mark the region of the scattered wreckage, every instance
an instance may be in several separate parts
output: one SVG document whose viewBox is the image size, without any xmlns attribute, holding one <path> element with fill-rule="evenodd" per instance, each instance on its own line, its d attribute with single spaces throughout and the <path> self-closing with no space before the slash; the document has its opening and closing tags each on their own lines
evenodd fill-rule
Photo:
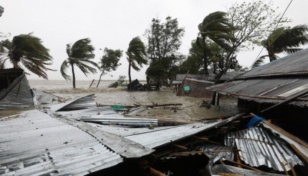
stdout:
<svg viewBox="0 0 308 176">
<path fill-rule="evenodd" d="M 3 118 L 0 124 L 0 175 L 92 175 L 146 175 L 150 174 L 157 175 L 220 175 L 227 174 L 282 175 L 286 174 L 301 175 L 307 167 L 308 159 L 308 145 L 304 142 L 268 121 L 256 116 L 250 117 L 252 122 L 242 113 L 223 119 L 212 120 L 174 126 L 160 126 L 158 120 L 151 118 L 127 117 L 116 112 L 112 106 L 104 106 L 98 107 L 94 101 L 95 95 L 89 95 L 68 102 L 44 107 L 43 111 L 35 110 L 26 111 L 15 117 Z"/>
<path fill-rule="evenodd" d="M 62 99 L 55 95 L 48 93 L 44 91 L 35 89 L 31 89 L 27 79 L 25 73 L 22 69 L 0 69 L 0 109 L 15 108 L 23 108 L 32 106 L 37 105 L 57 103 Z"/>
</svg>

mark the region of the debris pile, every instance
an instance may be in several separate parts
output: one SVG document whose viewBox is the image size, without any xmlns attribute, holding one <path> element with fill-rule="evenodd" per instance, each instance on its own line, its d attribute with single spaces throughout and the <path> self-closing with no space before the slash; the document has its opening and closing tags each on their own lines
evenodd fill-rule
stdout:
<svg viewBox="0 0 308 176">
<path fill-rule="evenodd" d="M 42 112 L 37 110 L 26 111 L 17 117 L 0 122 L 0 169 L 0 174 L 10 175 L 14 173 L 18 175 L 27 175 L 50 174 L 61 175 L 66 174 L 81 175 L 94 174 L 103 175 L 145 175 L 152 173 L 163 175 L 205 175 L 243 173 L 261 175 L 302 174 L 307 168 L 307 157 L 308 145 L 304 142 L 285 132 L 280 128 L 265 120 L 256 120 L 253 115 L 250 122 L 244 112 L 225 119 L 220 119 L 173 126 L 160 126 L 157 120 L 152 118 L 126 117 L 122 114 L 117 113 L 112 106 L 106 106 L 98 107 L 94 101 L 95 95 L 89 95 L 60 104 L 51 105 Z"/>
</svg>

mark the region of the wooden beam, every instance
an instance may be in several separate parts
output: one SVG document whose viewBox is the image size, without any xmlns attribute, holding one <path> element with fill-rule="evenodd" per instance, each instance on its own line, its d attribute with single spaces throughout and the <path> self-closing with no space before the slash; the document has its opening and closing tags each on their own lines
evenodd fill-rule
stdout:
<svg viewBox="0 0 308 176">
<path fill-rule="evenodd" d="M 308 93 L 308 92 L 307 88 L 306 90 L 304 90 L 297 94 L 293 96 L 292 96 L 289 98 L 279 103 L 265 109 L 260 112 L 262 114 L 273 109 L 285 104 L 286 104 L 293 101 L 298 98 Z"/>
</svg>

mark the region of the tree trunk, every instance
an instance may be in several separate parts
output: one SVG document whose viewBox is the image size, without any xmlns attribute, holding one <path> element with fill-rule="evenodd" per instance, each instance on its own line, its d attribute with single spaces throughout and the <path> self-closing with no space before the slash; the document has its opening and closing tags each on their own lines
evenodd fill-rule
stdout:
<svg viewBox="0 0 308 176">
<path fill-rule="evenodd" d="M 132 90 L 131 89 L 131 62 L 129 59 L 129 65 L 128 72 L 129 82 L 128 91 Z"/>
<path fill-rule="evenodd" d="M 99 78 L 96 88 L 98 88 L 99 84 L 100 84 L 101 78 L 104 72 L 102 71 Z"/>
<path fill-rule="evenodd" d="M 74 68 L 74 64 L 71 64 L 72 72 L 73 81 L 72 79 L 73 83 L 73 88 L 75 89 L 76 88 L 75 77 Z"/>
</svg>

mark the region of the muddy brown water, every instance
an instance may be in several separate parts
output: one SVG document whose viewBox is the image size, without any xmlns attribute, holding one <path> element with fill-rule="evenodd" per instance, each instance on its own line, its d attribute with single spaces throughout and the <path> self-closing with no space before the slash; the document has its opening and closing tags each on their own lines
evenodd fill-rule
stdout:
<svg viewBox="0 0 308 176">
<path fill-rule="evenodd" d="M 205 107 L 200 107 L 203 101 L 209 102 L 211 99 L 201 98 L 196 98 L 185 96 L 178 96 L 174 93 L 172 88 L 163 87 L 160 91 L 140 91 L 128 92 L 121 88 L 116 89 L 98 88 L 99 89 L 94 88 L 86 89 L 88 88 L 70 89 L 72 88 L 62 89 L 50 89 L 44 90 L 64 98 L 65 99 L 70 99 L 80 97 L 91 94 L 97 95 L 95 100 L 98 104 L 105 105 L 125 105 L 130 106 L 140 104 L 138 105 L 169 104 L 182 104 L 181 106 L 161 107 L 149 108 L 146 110 L 135 115 L 138 116 L 152 118 L 156 118 L 162 121 L 167 121 L 182 122 L 186 123 L 208 119 L 223 118 L 234 114 L 237 112 L 236 103 L 235 99 L 223 97 L 220 102 L 220 107 L 215 107 L 211 106 L 209 109 Z M 26 109 L 18 109 L 0 110 L 0 117 L 2 117 L 19 113 L 25 110 L 32 109 L 28 108 Z"/>
</svg>

